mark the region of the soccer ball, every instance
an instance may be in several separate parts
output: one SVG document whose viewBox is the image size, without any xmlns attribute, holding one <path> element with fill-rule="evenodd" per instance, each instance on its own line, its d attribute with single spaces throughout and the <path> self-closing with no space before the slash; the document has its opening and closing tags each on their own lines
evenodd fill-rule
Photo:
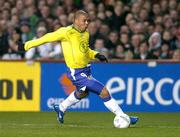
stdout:
<svg viewBox="0 0 180 137">
<path fill-rule="evenodd" d="M 117 128 L 128 128 L 130 125 L 130 119 L 128 115 L 124 114 L 123 115 L 115 116 L 114 120 L 113 123 L 114 121 L 114 126 Z"/>
</svg>

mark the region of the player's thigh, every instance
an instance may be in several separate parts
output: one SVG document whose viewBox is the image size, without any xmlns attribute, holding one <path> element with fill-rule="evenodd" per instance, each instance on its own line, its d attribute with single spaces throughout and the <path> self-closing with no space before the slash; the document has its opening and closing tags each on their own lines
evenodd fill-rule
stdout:
<svg viewBox="0 0 180 137">
<path fill-rule="evenodd" d="M 104 85 L 100 82 L 97 80 L 93 78 L 89 79 L 87 79 L 85 83 L 86 87 L 87 87 L 88 91 L 96 93 L 96 94 L 100 95 L 100 94 L 102 91 L 104 87 Z"/>
</svg>

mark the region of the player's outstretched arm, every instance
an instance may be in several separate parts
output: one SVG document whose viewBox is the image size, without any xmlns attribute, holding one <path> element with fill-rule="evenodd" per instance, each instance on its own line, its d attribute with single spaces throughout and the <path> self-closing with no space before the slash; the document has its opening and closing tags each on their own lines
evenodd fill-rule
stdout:
<svg viewBox="0 0 180 137">
<path fill-rule="evenodd" d="M 108 59 L 103 55 L 99 53 L 98 52 L 95 56 L 95 58 L 99 59 L 101 62 L 105 62 L 103 61 L 108 62 Z"/>
<path fill-rule="evenodd" d="M 59 41 L 60 39 L 58 32 L 59 31 L 55 31 L 55 32 L 48 33 L 41 37 L 37 39 L 33 40 L 27 41 L 24 46 L 25 51 L 29 50 L 31 48 L 36 47 L 45 43 Z"/>
</svg>

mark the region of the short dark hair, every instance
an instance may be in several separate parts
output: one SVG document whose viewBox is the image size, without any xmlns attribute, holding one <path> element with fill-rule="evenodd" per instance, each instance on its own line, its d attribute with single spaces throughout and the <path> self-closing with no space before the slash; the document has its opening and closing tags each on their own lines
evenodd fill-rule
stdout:
<svg viewBox="0 0 180 137">
<path fill-rule="evenodd" d="M 76 19 L 81 15 L 88 16 L 88 13 L 86 11 L 82 10 L 79 10 L 75 12 L 74 17 L 74 21 Z"/>
</svg>

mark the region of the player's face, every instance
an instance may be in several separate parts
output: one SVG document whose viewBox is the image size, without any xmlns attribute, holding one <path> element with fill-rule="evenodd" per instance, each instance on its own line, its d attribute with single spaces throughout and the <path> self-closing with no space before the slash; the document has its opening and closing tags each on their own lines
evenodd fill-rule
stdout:
<svg viewBox="0 0 180 137">
<path fill-rule="evenodd" d="M 82 15 L 81 14 L 75 22 L 78 27 L 79 30 L 83 32 L 84 31 L 87 29 L 89 23 L 88 19 L 89 20 L 88 16 Z"/>
</svg>

